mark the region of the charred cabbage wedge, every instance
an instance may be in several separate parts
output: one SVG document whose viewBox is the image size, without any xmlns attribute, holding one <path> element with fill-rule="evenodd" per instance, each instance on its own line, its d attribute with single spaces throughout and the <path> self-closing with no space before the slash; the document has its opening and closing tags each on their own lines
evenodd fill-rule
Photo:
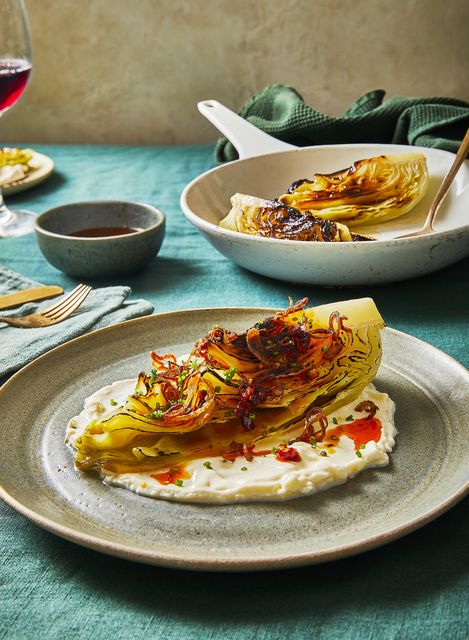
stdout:
<svg viewBox="0 0 469 640">
<path fill-rule="evenodd" d="M 217 326 L 195 344 L 190 355 L 179 362 L 171 353 L 162 356 L 152 353 L 153 368 L 150 374 L 140 373 L 134 393 L 111 414 L 91 422 L 84 433 L 74 441 L 77 467 L 87 471 L 101 466 L 107 470 L 120 473 L 161 468 L 180 461 L 208 456 L 220 455 L 226 458 L 240 450 L 247 452 L 275 432 L 288 433 L 314 421 L 315 412 L 328 413 L 356 397 L 375 376 L 381 360 L 380 331 L 383 321 L 372 300 L 365 298 L 305 309 L 307 298 L 259 322 L 240 335 Z M 320 428 L 316 437 L 322 437 Z"/>
<path fill-rule="evenodd" d="M 425 155 L 418 153 L 413 154 L 381 156 L 357 161 L 349 168 L 330 174 L 315 174 L 312 180 L 305 179 L 296 181 L 289 187 L 288 192 L 279 198 L 280 202 L 306 213 L 312 213 L 324 219 L 345 223 L 350 227 L 366 224 L 377 224 L 403 215 L 412 209 L 425 195 L 428 183 L 428 174 Z"/>
<path fill-rule="evenodd" d="M 231 199 L 232 208 L 226 217 L 220 221 L 219 226 L 228 229 L 248 234 L 281 239 L 330 242 L 341 242 L 354 240 L 350 231 L 346 225 L 322 219 L 309 212 L 302 212 L 288 205 L 275 200 L 265 200 L 251 196 L 237 193 Z"/>
</svg>

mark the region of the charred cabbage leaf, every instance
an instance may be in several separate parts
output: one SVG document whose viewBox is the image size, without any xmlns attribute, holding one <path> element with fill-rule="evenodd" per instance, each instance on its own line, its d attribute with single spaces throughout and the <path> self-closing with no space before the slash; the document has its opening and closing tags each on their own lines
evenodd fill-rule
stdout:
<svg viewBox="0 0 469 640">
<path fill-rule="evenodd" d="M 319 242 L 338 242 L 351 241 L 364 238 L 355 238 L 346 225 L 329 220 L 325 220 L 307 211 L 301 211 L 287 204 L 274 200 L 265 200 L 252 196 L 236 193 L 231 199 L 232 208 L 226 217 L 218 223 L 221 227 L 247 234 L 273 238 Z"/>
<path fill-rule="evenodd" d="M 288 192 L 279 198 L 280 202 L 306 213 L 312 213 L 324 219 L 345 223 L 350 227 L 366 224 L 377 224 L 403 215 L 411 210 L 425 195 L 428 183 L 428 174 L 425 155 L 418 153 L 401 155 L 385 155 L 357 161 L 349 168 L 330 174 L 315 174 L 312 180 L 304 179 L 296 181 L 289 187 Z"/>
<path fill-rule="evenodd" d="M 133 395 L 110 415 L 90 422 L 84 433 L 74 441 L 77 467 L 88 470 L 101 466 L 110 471 L 121 472 L 160 468 L 177 461 L 216 455 L 228 456 L 240 449 L 246 451 L 276 431 L 286 432 L 303 425 L 315 409 L 328 413 L 356 397 L 375 376 L 381 360 L 380 331 L 383 321 L 372 300 L 365 298 L 305 309 L 307 298 L 259 322 L 240 334 L 216 326 L 196 343 L 190 355 L 180 362 L 171 354 L 162 356 L 152 353 L 153 369 L 149 375 L 141 372 Z"/>
</svg>

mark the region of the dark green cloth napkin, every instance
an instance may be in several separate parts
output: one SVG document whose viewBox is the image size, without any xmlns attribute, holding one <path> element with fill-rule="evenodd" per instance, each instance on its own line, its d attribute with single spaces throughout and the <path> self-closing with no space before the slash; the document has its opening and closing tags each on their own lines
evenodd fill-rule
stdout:
<svg viewBox="0 0 469 640">
<path fill-rule="evenodd" d="M 299 146 L 348 143 L 384 143 L 405 144 L 438 148 L 456 153 L 469 125 L 469 104 L 457 99 L 441 97 L 415 98 L 393 97 L 383 102 L 385 94 L 383 90 L 370 91 L 359 99 L 340 117 L 334 117 L 321 113 L 305 103 L 300 94 L 294 89 L 284 85 L 274 84 L 267 87 L 248 100 L 238 113 L 260 129 L 281 140 Z M 230 161 L 239 158 L 236 149 L 225 137 L 218 139 L 214 155 L 218 162 Z"/>
</svg>

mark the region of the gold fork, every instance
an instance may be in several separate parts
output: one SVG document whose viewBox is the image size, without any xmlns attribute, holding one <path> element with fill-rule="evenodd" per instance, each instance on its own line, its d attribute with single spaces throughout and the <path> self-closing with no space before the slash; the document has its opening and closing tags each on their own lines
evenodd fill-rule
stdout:
<svg viewBox="0 0 469 640">
<path fill-rule="evenodd" d="M 440 206 L 454 179 L 460 167 L 466 158 L 469 150 L 469 128 L 468 128 L 450 168 L 439 188 L 432 202 L 426 219 L 422 228 L 416 231 L 406 234 L 397 236 L 396 239 L 416 237 L 430 234 L 436 230 L 433 227 L 433 223 Z"/>
<path fill-rule="evenodd" d="M 81 305 L 92 289 L 90 286 L 80 284 L 60 301 L 54 305 L 40 312 L 18 317 L 0 317 L 0 321 L 16 327 L 27 328 L 40 327 L 52 325 L 61 322 L 67 318 Z"/>
</svg>

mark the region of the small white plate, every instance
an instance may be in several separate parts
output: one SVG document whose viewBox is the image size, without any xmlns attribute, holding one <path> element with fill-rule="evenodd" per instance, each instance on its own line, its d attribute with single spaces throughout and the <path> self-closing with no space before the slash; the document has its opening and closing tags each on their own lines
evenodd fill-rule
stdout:
<svg viewBox="0 0 469 640">
<path fill-rule="evenodd" d="M 1 189 L 4 196 L 14 195 L 15 194 L 31 188 L 37 185 L 48 178 L 54 170 L 54 163 L 51 158 L 43 154 L 34 151 L 31 161 L 31 168 L 27 175 L 22 179 L 14 182 L 2 187 Z"/>
</svg>

